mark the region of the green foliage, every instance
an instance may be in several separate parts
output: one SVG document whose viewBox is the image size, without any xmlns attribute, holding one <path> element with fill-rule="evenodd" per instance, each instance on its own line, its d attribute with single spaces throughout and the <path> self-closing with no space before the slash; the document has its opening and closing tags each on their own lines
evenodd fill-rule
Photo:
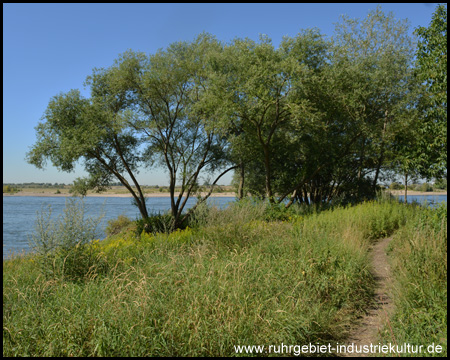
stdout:
<svg viewBox="0 0 450 360">
<path fill-rule="evenodd" d="M 415 122 L 419 125 L 416 137 L 417 151 L 413 153 L 412 159 L 422 176 L 429 178 L 442 175 L 445 171 L 447 166 L 447 8 L 443 5 L 438 5 L 434 13 L 429 27 L 420 27 L 415 30 L 415 34 L 419 36 L 416 55 L 416 77 L 423 86 L 423 94 L 418 102 L 417 107 L 420 112 L 420 120 Z"/>
<path fill-rule="evenodd" d="M 253 198 L 246 198 L 242 200 L 230 203 L 228 205 L 225 209 L 221 210 L 215 206 L 211 206 L 205 203 L 198 206 L 189 221 L 189 227 L 197 229 L 219 225 L 228 224 L 234 224 L 238 227 L 253 220 L 262 220 L 268 204 L 266 201 L 260 201 Z"/>
<path fill-rule="evenodd" d="M 420 184 L 416 189 L 419 191 L 425 192 L 429 192 L 433 191 L 433 187 L 428 183 L 422 183 L 424 184 Z"/>
<path fill-rule="evenodd" d="M 446 118 L 445 112 L 447 101 L 447 8 L 443 5 L 438 5 L 433 15 L 432 20 L 428 28 L 424 27 L 420 27 L 415 30 L 416 35 L 418 35 L 420 40 L 418 44 L 417 52 L 418 76 L 423 80 L 427 82 L 427 89 L 430 93 L 430 106 L 429 111 L 440 114 Z"/>
<path fill-rule="evenodd" d="M 420 216 L 420 221 L 416 224 L 418 227 L 422 227 L 422 229 L 428 227 L 437 233 L 446 228 L 443 223 L 447 221 L 447 206 L 445 203 L 441 203 L 433 208 L 426 208 L 421 211 Z"/>
<path fill-rule="evenodd" d="M 315 206 L 311 206 L 295 204 L 287 208 L 286 208 L 285 204 L 268 204 L 265 208 L 263 219 L 267 221 L 291 221 L 296 219 L 301 216 L 315 214 L 330 207 L 326 204 L 316 204 Z"/>
<path fill-rule="evenodd" d="M 168 233 L 174 230 L 174 220 L 171 214 L 154 214 L 145 219 L 139 219 L 135 221 L 137 226 L 135 232 L 138 237 L 144 232 L 149 234 L 164 233 Z"/>
<path fill-rule="evenodd" d="M 133 223 L 129 218 L 124 215 L 119 215 L 117 219 L 113 219 L 108 221 L 108 224 L 105 230 L 105 232 L 108 237 L 114 235 L 118 234 L 127 228 Z"/>
<path fill-rule="evenodd" d="M 97 228 L 103 216 L 86 218 L 85 215 L 86 209 L 83 201 L 74 199 L 67 199 L 63 214 L 56 219 L 52 219 L 50 205 L 47 211 L 44 209 L 37 213 L 35 229 L 30 238 L 30 246 L 36 254 L 36 260 L 39 264 L 40 270 L 46 278 L 57 278 L 75 280 L 81 280 L 89 276 L 93 276 L 102 271 L 103 267 L 102 259 L 98 257 L 96 253 L 92 252 L 89 243 L 98 238 L 99 234 Z"/>
<path fill-rule="evenodd" d="M 435 189 L 446 190 L 447 190 L 447 178 L 442 178 L 440 179 L 436 179 L 434 186 Z"/>
<path fill-rule="evenodd" d="M 76 178 L 73 182 L 72 186 L 69 191 L 72 195 L 76 196 L 80 196 L 82 197 L 86 196 L 88 191 L 92 189 L 96 189 L 96 192 L 105 191 L 108 187 L 108 180 L 104 179 L 105 181 L 103 184 L 102 181 L 98 176 L 91 175 L 90 177 L 86 178 Z"/>
<path fill-rule="evenodd" d="M 245 163 L 246 190 L 257 196 L 263 195 L 273 200 L 275 179 L 281 175 L 279 171 L 297 156 L 292 150 L 298 146 L 294 134 L 314 127 L 310 104 L 302 93 L 302 80 L 308 79 L 312 70 L 308 68 L 308 63 L 312 67 L 322 60 L 325 46 L 320 34 L 316 30 L 303 32 L 294 38 L 285 38 L 279 48 L 275 49 L 270 39 L 266 36 L 261 36 L 258 43 L 248 39 L 237 39 L 225 47 L 217 75 L 212 85 L 217 101 L 217 106 L 223 115 L 222 122 L 227 131 L 231 149 L 230 156 L 237 163 Z M 279 162 L 281 150 L 286 157 Z M 283 142 L 283 146 L 276 146 Z M 277 167 L 278 162 L 282 165 Z"/>
<path fill-rule="evenodd" d="M 393 271 L 395 283 L 393 291 L 393 298 L 395 302 L 395 313 L 381 335 L 381 342 L 392 342 L 394 338 L 397 343 L 421 344 L 426 345 L 434 343 L 443 346 L 443 352 L 434 356 L 445 356 L 447 352 L 447 205 L 443 203 L 434 209 L 428 208 L 420 208 L 399 231 L 395 234 L 390 246 L 390 256 L 393 260 Z M 427 356 L 433 356 L 432 354 L 421 354 Z"/>
<path fill-rule="evenodd" d="M 143 159 L 148 167 L 161 167 L 167 170 L 169 177 L 169 190 L 171 199 L 171 213 L 177 227 L 184 221 L 181 217 L 188 197 L 199 194 L 198 180 L 201 175 L 215 172 L 230 166 L 225 151 L 227 143 L 217 124 L 217 116 L 215 108 L 211 106 L 209 82 L 212 75 L 212 59 L 218 56 L 222 50 L 222 46 L 211 34 L 202 33 L 191 42 L 184 41 L 170 44 L 167 48 L 149 56 L 139 53 L 129 52 L 127 57 L 120 62 L 120 66 L 131 67 L 129 78 L 132 79 L 128 89 L 135 107 L 130 109 L 129 121 L 136 130 L 145 137 Z M 174 195 L 176 183 L 181 184 L 178 195 Z"/>
<path fill-rule="evenodd" d="M 10 185 L 3 185 L 3 193 L 15 193 L 19 191 L 20 191 L 20 189 L 14 186 Z"/>
<path fill-rule="evenodd" d="M 53 97 L 48 104 L 41 121 L 36 128 L 37 140 L 26 156 L 27 161 L 39 168 L 43 168 L 48 160 L 61 171 L 72 172 L 78 160 L 82 159 L 88 178 L 74 180 L 73 192 L 85 196 L 89 189 L 100 191 L 105 190 L 115 177 L 133 194 L 138 203 L 143 218 L 147 216 L 144 197 L 135 177 L 142 159 L 139 154 L 140 139 L 125 120 L 127 108 L 130 104 L 125 95 L 126 91 L 123 87 L 124 75 L 117 66 L 107 70 L 95 70 L 93 75 L 87 78 L 86 84 L 91 86 L 92 98 L 83 98 L 78 90 L 73 90 Z M 137 189 L 133 190 L 125 176 L 129 176 Z"/>
<path fill-rule="evenodd" d="M 417 191 L 421 191 L 421 188 L 422 184 L 414 184 L 410 185 L 409 189 L 412 190 Z"/>
<path fill-rule="evenodd" d="M 389 189 L 394 190 L 400 190 L 405 188 L 404 185 L 400 184 L 396 182 L 393 182 L 389 185 Z"/>
</svg>

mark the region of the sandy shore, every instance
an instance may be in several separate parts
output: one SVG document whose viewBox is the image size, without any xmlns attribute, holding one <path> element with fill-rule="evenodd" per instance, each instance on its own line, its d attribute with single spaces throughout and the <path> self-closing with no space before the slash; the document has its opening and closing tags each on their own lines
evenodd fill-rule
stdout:
<svg viewBox="0 0 450 360">
<path fill-rule="evenodd" d="M 67 197 L 72 195 L 67 193 L 57 194 L 48 192 L 44 193 L 40 192 L 31 192 L 21 191 L 14 194 L 3 194 L 3 196 L 13 196 L 17 197 L 23 196 L 46 197 Z M 129 197 L 133 196 L 130 194 L 125 194 L 103 193 L 95 193 L 91 194 L 87 194 L 86 197 L 122 197 L 120 198 Z M 222 193 L 214 193 L 209 196 L 211 197 L 234 197 L 236 193 L 232 192 L 224 192 Z M 149 193 L 145 196 L 150 198 L 155 197 L 170 197 L 170 193 Z M 201 193 L 202 196 L 204 196 L 208 193 Z M 175 193 L 176 197 L 180 193 Z"/>
</svg>

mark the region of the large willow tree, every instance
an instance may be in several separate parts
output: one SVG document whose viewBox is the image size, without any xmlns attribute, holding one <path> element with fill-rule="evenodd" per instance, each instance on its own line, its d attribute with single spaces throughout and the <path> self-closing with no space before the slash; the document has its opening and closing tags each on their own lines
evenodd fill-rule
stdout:
<svg viewBox="0 0 450 360">
<path fill-rule="evenodd" d="M 144 161 L 148 167 L 159 167 L 165 169 L 169 176 L 171 211 L 175 227 L 183 222 L 192 212 L 198 204 L 205 201 L 211 194 L 214 186 L 225 173 L 235 168 L 227 162 L 226 146 L 227 142 L 217 124 L 216 112 L 209 104 L 210 91 L 209 84 L 212 70 L 211 61 L 221 53 L 222 45 L 209 34 L 202 34 L 192 42 L 180 42 L 171 44 L 166 50 L 161 50 L 147 58 L 141 54 L 131 54 L 125 62 L 136 64 L 136 67 L 127 66 L 130 70 L 129 76 L 131 80 L 128 92 L 133 98 L 134 108 L 130 118 L 130 125 L 145 137 Z M 217 174 L 208 193 L 203 196 L 197 193 L 199 178 L 208 174 Z M 198 195 L 198 203 L 182 216 L 187 201 L 191 195 Z M 176 186 L 179 186 L 179 193 L 175 194 Z"/>
</svg>

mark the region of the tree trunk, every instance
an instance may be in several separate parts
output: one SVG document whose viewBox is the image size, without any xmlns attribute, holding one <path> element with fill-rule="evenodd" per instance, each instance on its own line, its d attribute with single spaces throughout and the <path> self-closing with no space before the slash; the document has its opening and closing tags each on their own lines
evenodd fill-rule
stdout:
<svg viewBox="0 0 450 360">
<path fill-rule="evenodd" d="M 292 195 L 290 200 L 289 201 L 286 205 L 285 208 L 289 208 L 295 200 L 297 197 L 297 190 L 298 189 L 294 190 L 293 195 Z"/>
<path fill-rule="evenodd" d="M 269 147 L 266 145 L 264 145 L 264 153 L 265 175 L 266 195 L 268 198 L 270 203 L 274 203 L 273 195 L 271 187 L 271 169 L 270 164 Z"/>
<path fill-rule="evenodd" d="M 238 191 L 238 199 L 240 200 L 244 198 L 244 190 L 245 172 L 245 168 L 244 163 L 245 162 L 241 161 L 240 168 L 240 179 Z"/>
<path fill-rule="evenodd" d="M 387 127 L 388 121 L 388 112 L 386 109 L 385 114 L 385 120 L 383 126 L 381 141 L 380 148 L 380 155 L 373 184 L 373 188 L 375 192 L 376 186 L 381 167 L 384 160 L 385 142 L 385 135 Z"/>
<path fill-rule="evenodd" d="M 176 179 L 174 174 L 172 172 L 170 175 L 170 181 L 169 188 L 171 203 L 171 209 L 172 217 L 175 219 L 177 215 L 178 211 L 178 207 L 175 200 L 175 191 Z"/>
<path fill-rule="evenodd" d="M 365 153 L 365 138 L 364 136 L 362 140 L 363 140 L 361 152 L 359 162 L 358 176 L 358 180 L 362 179 L 361 178 L 362 173 L 363 161 Z"/>
<path fill-rule="evenodd" d="M 407 184 L 408 172 L 405 172 L 405 188 L 404 201 L 406 205 L 407 203 Z"/>
</svg>

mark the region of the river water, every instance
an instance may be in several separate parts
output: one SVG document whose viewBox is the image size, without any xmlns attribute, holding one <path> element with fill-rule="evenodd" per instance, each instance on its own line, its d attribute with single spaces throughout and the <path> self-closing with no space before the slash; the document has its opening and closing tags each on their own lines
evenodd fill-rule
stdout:
<svg viewBox="0 0 450 360">
<path fill-rule="evenodd" d="M 63 213 L 66 201 L 65 197 L 3 196 L 3 260 L 12 253 L 19 253 L 23 251 L 29 251 L 29 236 L 34 230 L 37 211 L 38 212 L 45 210 L 46 213 L 50 204 L 52 211 L 52 219 Z M 115 219 L 122 214 L 133 220 L 140 218 L 140 214 L 136 206 L 132 205 L 132 197 L 87 197 L 83 199 L 86 206 L 86 217 L 90 217 L 97 218 L 103 211 L 104 217 L 98 229 L 103 232 L 107 225 L 108 220 Z M 147 206 L 149 213 L 163 213 L 170 209 L 170 197 L 155 197 L 147 199 Z M 207 202 L 223 208 L 228 203 L 236 199 L 233 197 L 210 197 Z M 192 207 L 196 202 L 196 198 L 190 198 L 187 202 L 185 209 Z"/>
<path fill-rule="evenodd" d="M 43 209 L 47 209 L 49 204 L 52 209 L 52 216 L 55 217 L 61 214 L 65 206 L 66 197 L 55 197 L 3 196 L 3 260 L 12 253 L 19 253 L 23 251 L 30 251 L 28 237 L 33 232 L 35 224 L 36 214 Z M 104 231 L 108 220 L 115 219 L 122 214 L 127 216 L 133 220 L 139 218 L 139 210 L 131 203 L 131 198 L 117 197 L 87 197 L 84 199 L 86 206 L 86 216 L 98 217 L 102 210 L 105 215 L 99 228 Z M 147 205 L 149 212 L 156 213 L 161 212 L 165 212 L 170 209 L 170 197 L 156 197 L 154 198 L 149 198 Z M 447 201 L 447 195 L 409 195 L 407 198 L 408 202 L 416 201 L 422 204 L 433 206 L 438 203 Z M 212 197 L 207 201 L 221 208 L 226 206 L 230 202 L 234 201 L 235 197 Z M 196 198 L 190 198 L 187 203 L 186 208 L 192 207 L 196 203 Z"/>
</svg>

